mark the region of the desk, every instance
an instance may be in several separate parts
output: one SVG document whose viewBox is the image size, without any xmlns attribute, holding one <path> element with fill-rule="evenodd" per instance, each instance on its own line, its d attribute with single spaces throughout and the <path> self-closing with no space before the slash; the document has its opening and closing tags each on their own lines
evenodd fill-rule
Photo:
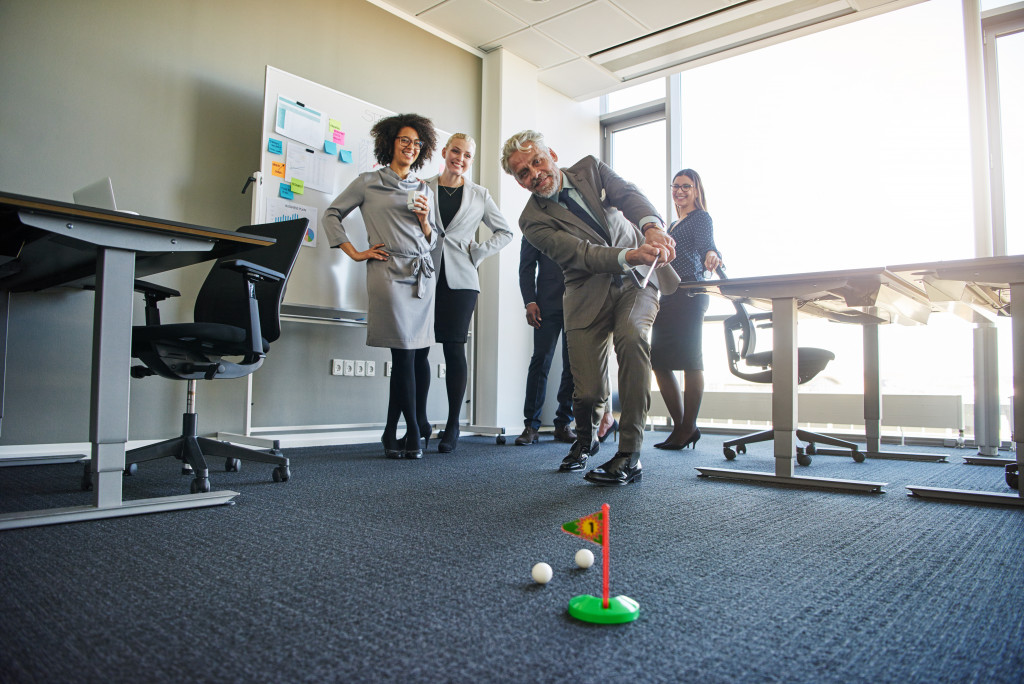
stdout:
<svg viewBox="0 0 1024 684">
<path fill-rule="evenodd" d="M 969 321 L 983 325 L 1001 316 L 1011 315 L 1013 379 L 1013 419 L 1012 430 L 1017 466 L 1024 464 L 1024 356 L 1024 316 L 1013 314 L 1012 301 L 1024 301 L 1024 255 L 1018 255 L 893 266 L 890 270 L 915 283 L 925 290 L 933 306 L 952 312 Z M 907 487 L 914 496 L 933 499 L 1024 506 L 1024 498 L 1021 491 L 1005 493 L 922 487 L 912 485 Z M 990 373 L 981 373 L 982 379 L 990 375 L 992 379 L 976 384 L 977 401 L 988 407 L 990 413 L 998 407 L 997 383 L 994 370 Z"/>
<path fill-rule="evenodd" d="M 926 324 L 931 309 L 925 292 L 882 267 L 841 271 L 719 280 L 680 284 L 680 288 L 714 292 L 731 299 L 743 298 L 766 307 L 769 300 L 773 318 L 772 426 L 774 433 L 775 473 L 698 467 L 701 476 L 877 493 L 887 483 L 795 476 L 794 465 L 796 452 L 797 406 L 797 313 L 827 318 L 836 321 L 863 325 L 865 333 L 865 412 L 868 449 L 865 455 L 885 456 L 879 452 L 881 405 L 878 363 L 877 325 L 885 323 Z"/>
<path fill-rule="evenodd" d="M 0 516 L 0 529 L 30 526 L 224 504 L 238 494 L 226 491 L 123 502 L 121 485 L 128 431 L 130 353 L 134 278 L 209 260 L 258 246 L 273 245 L 272 239 L 0 192 L 0 348 L 0 415 L 2 409 L 10 294 L 66 285 L 79 286 L 95 283 L 90 416 L 91 463 L 94 497 L 93 505 L 4 514 Z"/>
</svg>

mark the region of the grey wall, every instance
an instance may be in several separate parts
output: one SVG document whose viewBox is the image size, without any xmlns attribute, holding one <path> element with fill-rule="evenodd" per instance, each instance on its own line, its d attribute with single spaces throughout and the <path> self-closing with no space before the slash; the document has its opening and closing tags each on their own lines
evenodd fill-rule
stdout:
<svg viewBox="0 0 1024 684">
<path fill-rule="evenodd" d="M 69 201 L 74 190 L 107 175 L 113 179 L 119 207 L 162 218 L 231 229 L 248 224 L 251 197 L 240 193 L 245 180 L 258 165 L 265 67 L 267 63 L 394 111 L 414 111 L 432 117 L 440 127 L 480 135 L 481 60 L 361 0 L 303 0 L 282 4 L 265 0 L 151 3 L 134 0 L 10 0 L 0 3 L 0 190 Z M 7 387 L 0 445 L 87 441 L 92 295 L 86 292 L 62 291 L 12 297 Z M 382 372 L 388 351 L 367 348 L 363 329 L 291 323 L 255 378 L 254 420 L 257 425 L 381 423 L 388 386 Z M 131 439 L 156 439 L 177 433 L 184 404 L 184 383 L 151 378 L 132 381 Z M 200 432 L 242 429 L 245 380 L 203 383 L 199 400 Z M 200 266 L 154 278 L 183 292 L 181 302 L 164 309 L 164 321 L 190 320 L 191 300 L 209 266 Z M 377 378 L 338 378 L 327 376 L 330 358 L 377 359 Z M 443 384 L 435 379 L 430 402 L 430 419 L 445 419 Z"/>
</svg>

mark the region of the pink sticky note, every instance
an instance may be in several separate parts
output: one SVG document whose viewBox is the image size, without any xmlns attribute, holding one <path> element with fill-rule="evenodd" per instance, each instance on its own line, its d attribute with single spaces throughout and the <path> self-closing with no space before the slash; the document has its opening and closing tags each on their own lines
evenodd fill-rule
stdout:
<svg viewBox="0 0 1024 684">
<path fill-rule="evenodd" d="M 338 130 L 333 130 L 333 140 L 335 143 L 343 145 L 345 141 L 345 132 Z"/>
</svg>

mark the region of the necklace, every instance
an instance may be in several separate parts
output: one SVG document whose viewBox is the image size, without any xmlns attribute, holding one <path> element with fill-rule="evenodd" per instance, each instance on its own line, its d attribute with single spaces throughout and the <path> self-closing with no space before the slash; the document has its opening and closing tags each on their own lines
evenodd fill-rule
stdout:
<svg viewBox="0 0 1024 684">
<path fill-rule="evenodd" d="M 454 197 L 454 195 L 464 186 L 459 186 L 454 188 L 450 188 L 439 184 L 438 187 L 445 191 L 446 195 L 450 198 Z"/>
</svg>

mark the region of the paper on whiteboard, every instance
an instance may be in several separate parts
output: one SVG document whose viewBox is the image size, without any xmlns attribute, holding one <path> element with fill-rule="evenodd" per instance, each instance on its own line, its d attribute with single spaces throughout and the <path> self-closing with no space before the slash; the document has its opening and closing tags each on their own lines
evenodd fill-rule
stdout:
<svg viewBox="0 0 1024 684">
<path fill-rule="evenodd" d="M 309 146 L 318 147 L 323 143 L 323 114 L 303 105 L 302 103 L 279 96 L 275 132 L 285 136 L 300 141 Z"/>
<path fill-rule="evenodd" d="M 302 243 L 305 246 L 316 247 L 319 228 L 318 219 L 318 211 L 316 207 L 308 206 L 285 200 L 275 196 L 270 196 L 267 200 L 266 222 L 280 222 L 303 218 L 309 219 L 305 237 Z"/>
<path fill-rule="evenodd" d="M 303 181 L 305 189 L 311 189 L 326 193 L 333 194 L 335 190 L 335 171 L 337 163 L 335 156 L 319 153 L 316 149 L 290 142 L 287 146 L 286 165 L 286 180 L 298 179 Z"/>
</svg>

